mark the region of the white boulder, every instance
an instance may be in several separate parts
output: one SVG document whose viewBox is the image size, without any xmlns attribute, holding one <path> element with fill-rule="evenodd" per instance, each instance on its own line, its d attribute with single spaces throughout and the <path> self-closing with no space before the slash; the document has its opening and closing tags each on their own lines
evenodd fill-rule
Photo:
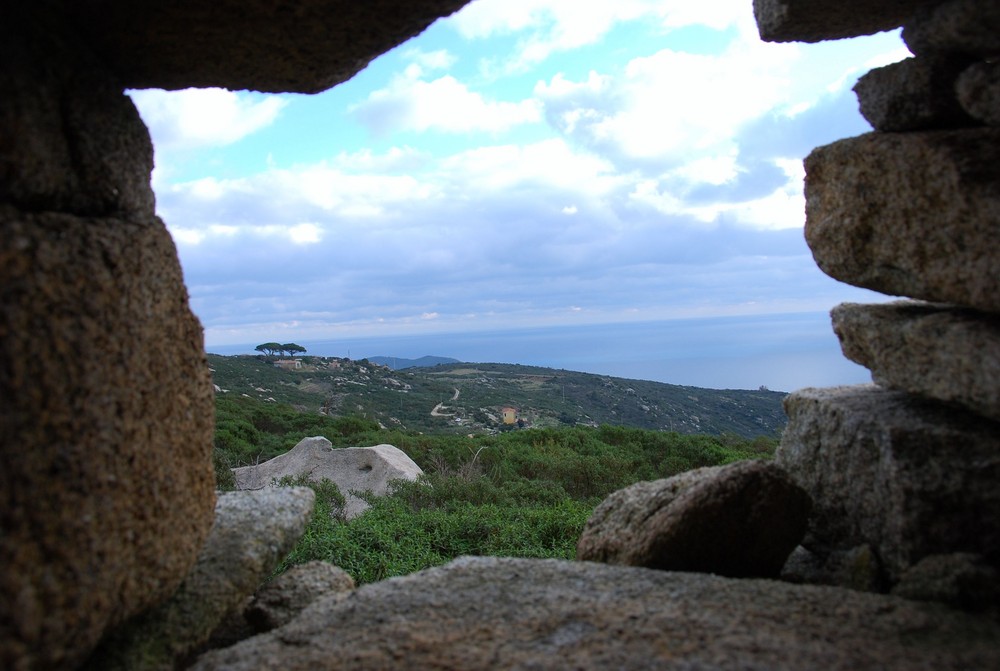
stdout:
<svg viewBox="0 0 1000 671">
<path fill-rule="evenodd" d="M 309 480 L 317 482 L 327 479 L 336 484 L 346 499 L 345 516 L 349 520 L 359 515 L 369 507 L 365 501 L 352 493 L 369 491 L 376 495 L 386 495 L 390 480 L 403 479 L 413 481 L 423 472 L 405 453 L 392 445 L 384 444 L 371 447 L 334 448 L 329 440 L 321 436 L 303 439 L 288 452 L 261 464 L 233 469 L 237 489 L 257 489 L 272 486 L 286 476 L 294 478 L 304 476 Z"/>
</svg>

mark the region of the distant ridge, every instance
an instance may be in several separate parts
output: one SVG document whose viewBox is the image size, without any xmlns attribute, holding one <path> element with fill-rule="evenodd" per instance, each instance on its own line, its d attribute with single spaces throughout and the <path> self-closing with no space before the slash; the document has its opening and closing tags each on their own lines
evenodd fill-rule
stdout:
<svg viewBox="0 0 1000 671">
<path fill-rule="evenodd" d="M 417 359 L 410 359 L 386 356 L 367 357 L 370 362 L 389 367 L 394 370 L 399 370 L 418 367 L 432 367 L 441 364 L 448 364 L 461 363 L 459 360 L 447 357 L 431 356 L 424 356 Z"/>
</svg>

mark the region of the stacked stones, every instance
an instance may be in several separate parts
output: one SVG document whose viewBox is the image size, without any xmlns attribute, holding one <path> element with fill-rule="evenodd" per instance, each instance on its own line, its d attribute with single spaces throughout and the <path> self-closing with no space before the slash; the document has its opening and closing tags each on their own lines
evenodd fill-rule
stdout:
<svg viewBox="0 0 1000 671">
<path fill-rule="evenodd" d="M 833 324 L 846 356 L 872 370 L 875 385 L 801 390 L 785 402 L 790 421 L 776 459 L 814 499 L 814 509 L 797 566 L 811 563 L 813 570 L 798 577 L 930 598 L 947 598 L 963 604 L 993 600 L 1000 555 L 1000 316 L 1000 256 L 995 238 L 1000 230 L 1000 21 L 1000 4 L 970 0 L 888 3 L 897 14 L 876 21 L 862 12 L 837 24 L 843 34 L 823 36 L 821 24 L 796 25 L 790 2 L 757 2 L 757 14 L 764 39 L 820 39 L 872 32 L 902 24 L 904 39 L 915 57 L 867 73 L 856 86 L 862 112 L 876 131 L 816 149 L 806 160 L 806 236 L 818 265 L 833 278 L 861 287 L 920 300 L 874 305 L 843 304 L 833 311 Z"/>
</svg>

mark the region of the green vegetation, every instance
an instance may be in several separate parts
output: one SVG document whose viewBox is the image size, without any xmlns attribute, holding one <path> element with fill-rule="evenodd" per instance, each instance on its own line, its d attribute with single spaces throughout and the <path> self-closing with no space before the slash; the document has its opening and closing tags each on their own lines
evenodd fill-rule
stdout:
<svg viewBox="0 0 1000 671">
<path fill-rule="evenodd" d="M 264 356 L 221 356 L 208 354 L 215 382 L 227 397 L 244 395 L 273 403 L 288 403 L 300 410 L 338 416 L 362 414 L 388 428 L 432 434 L 484 434 L 498 431 L 503 406 L 516 407 L 520 419 L 530 428 L 614 425 L 688 434 L 735 434 L 751 439 L 761 436 L 777 438 L 787 421 L 782 408 L 783 393 L 764 390 L 714 390 L 537 367 L 502 364 L 451 364 L 396 370 L 368 361 L 309 356 L 299 357 L 300 367 L 291 371 L 279 368 Z"/>
<path fill-rule="evenodd" d="M 350 523 L 343 520 L 343 496 L 331 482 L 309 484 L 317 493 L 317 509 L 305 535 L 280 569 L 314 559 L 327 560 L 345 569 L 361 584 L 447 562 L 458 555 L 486 555 L 572 558 L 582 527 L 595 506 L 610 493 L 638 481 L 666 477 L 692 468 L 772 455 L 777 441 L 762 436 L 751 440 L 730 433 L 721 436 L 691 435 L 618 426 L 570 427 L 513 431 L 491 435 L 428 435 L 380 427 L 376 421 L 358 414 L 334 418 L 298 410 L 288 405 L 239 396 L 218 395 L 215 461 L 221 486 L 232 482 L 229 467 L 256 463 L 285 452 L 306 436 L 323 435 L 338 447 L 390 443 L 407 453 L 427 474 L 417 482 L 399 482 L 390 496 L 367 498 L 372 507 Z"/>
<path fill-rule="evenodd" d="M 280 354 L 291 356 L 307 352 L 306 348 L 294 343 L 289 343 L 283 344 L 275 342 L 268 342 L 256 346 L 255 351 L 261 352 L 266 356 L 274 356 Z"/>
</svg>

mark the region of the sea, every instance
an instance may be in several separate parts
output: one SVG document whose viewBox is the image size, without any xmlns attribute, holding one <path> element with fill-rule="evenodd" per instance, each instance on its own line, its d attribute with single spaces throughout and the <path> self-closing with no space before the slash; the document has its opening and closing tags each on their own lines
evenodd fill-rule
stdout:
<svg viewBox="0 0 1000 671">
<path fill-rule="evenodd" d="M 648 322 L 526 328 L 504 330 L 351 338 L 297 342 L 314 355 L 359 358 L 383 356 L 415 359 L 427 355 L 448 357 L 467 362 L 524 364 L 714 389 L 758 389 L 762 387 L 775 391 L 790 391 L 804 387 L 831 386 L 871 382 L 868 370 L 844 358 L 826 312 L 668 320 Z M 255 344 L 214 346 L 209 343 L 207 351 L 219 354 L 253 354 Z"/>
</svg>

